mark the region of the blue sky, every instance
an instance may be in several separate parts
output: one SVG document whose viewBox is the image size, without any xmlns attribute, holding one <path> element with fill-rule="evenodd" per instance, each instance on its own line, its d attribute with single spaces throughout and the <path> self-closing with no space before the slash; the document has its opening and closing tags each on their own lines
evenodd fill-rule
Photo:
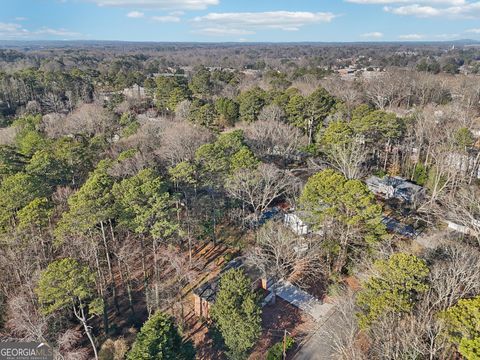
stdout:
<svg viewBox="0 0 480 360">
<path fill-rule="evenodd" d="M 211 42 L 234 41 L 271 41 L 275 42 L 298 41 L 403 41 L 468 39 L 480 39 L 480 0 L 0 0 L 0 40 L 64 40 L 75 39 L 98 40 L 153 41 L 202 41 Z"/>
</svg>

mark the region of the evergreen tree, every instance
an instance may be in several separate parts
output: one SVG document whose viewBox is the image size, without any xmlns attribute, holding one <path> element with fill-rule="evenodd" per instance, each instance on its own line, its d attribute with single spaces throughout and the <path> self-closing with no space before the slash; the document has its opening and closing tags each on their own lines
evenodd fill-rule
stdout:
<svg viewBox="0 0 480 360">
<path fill-rule="evenodd" d="M 100 315 L 103 311 L 103 307 L 102 300 L 96 296 L 95 287 L 95 275 L 88 267 L 81 264 L 76 260 L 71 258 L 66 258 L 52 262 L 48 265 L 47 269 L 42 272 L 36 290 L 43 313 L 50 314 L 60 310 L 69 309 L 73 311 L 76 317 L 81 323 L 93 348 L 95 359 L 97 359 L 97 352 L 91 328 L 88 324 L 89 318 L 93 315 Z"/>
<path fill-rule="evenodd" d="M 219 289 L 217 293 L 215 302 L 211 309 L 211 315 L 217 326 L 222 336 L 229 351 L 230 356 L 235 359 L 241 359 L 245 358 L 248 351 L 253 347 L 261 332 L 261 309 L 257 302 L 257 298 L 251 287 L 251 282 L 240 269 L 231 269 L 223 274 L 220 280 Z"/>
<path fill-rule="evenodd" d="M 310 177 L 307 182 L 300 197 L 300 204 L 305 213 L 305 218 L 313 228 L 331 230 L 332 234 L 326 232 L 327 238 L 326 245 L 335 261 L 334 271 L 340 272 L 346 264 L 351 255 L 358 255 L 362 249 L 368 251 L 385 233 L 385 227 L 382 223 L 382 208 L 376 201 L 374 196 L 360 180 L 348 180 L 341 174 L 328 168 Z"/>
<path fill-rule="evenodd" d="M 427 278 L 429 274 L 429 270 L 425 262 L 413 255 L 402 253 L 397 253 L 390 256 L 389 260 L 380 260 L 375 263 L 375 275 L 363 284 L 363 288 L 359 293 L 357 297 L 357 304 L 362 310 L 358 315 L 361 327 L 367 327 L 374 322 L 383 316 L 389 313 L 407 313 L 411 311 L 420 294 L 424 292 L 428 289 Z"/>
<path fill-rule="evenodd" d="M 239 105 L 240 120 L 247 122 L 252 122 L 257 120 L 260 113 L 262 109 L 266 103 L 266 95 L 265 91 L 258 87 L 255 87 L 241 94 L 238 99 Z"/>
<path fill-rule="evenodd" d="M 170 317 L 162 312 L 158 311 L 145 322 L 137 336 L 135 341 L 131 349 L 127 355 L 127 360 L 190 360 L 195 358 L 195 354 L 193 346 L 189 343 L 184 342 L 182 338 Z"/>
<path fill-rule="evenodd" d="M 475 360 L 480 359 L 480 296 L 476 296 L 475 298 L 469 299 L 461 299 L 456 305 L 451 307 L 441 314 L 441 317 L 447 326 L 447 336 L 450 342 L 458 346 L 459 353 L 467 360 Z"/>
</svg>

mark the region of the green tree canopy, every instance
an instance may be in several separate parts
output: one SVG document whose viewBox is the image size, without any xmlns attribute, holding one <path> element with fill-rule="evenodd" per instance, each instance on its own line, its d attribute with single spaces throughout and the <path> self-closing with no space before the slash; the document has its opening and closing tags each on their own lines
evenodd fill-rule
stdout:
<svg viewBox="0 0 480 360">
<path fill-rule="evenodd" d="M 197 173 L 196 175 L 197 170 L 195 165 L 187 161 L 182 161 L 175 166 L 168 169 L 169 174 L 172 181 L 178 186 L 182 185 L 186 185 L 195 186 L 197 183 Z"/>
<path fill-rule="evenodd" d="M 174 111 L 177 105 L 182 101 L 188 98 L 189 94 L 186 82 L 184 78 L 176 76 L 168 77 L 160 76 L 156 78 L 156 106 L 161 110 Z"/>
<path fill-rule="evenodd" d="M 244 92 L 238 97 L 240 120 L 247 122 L 252 122 L 257 120 L 260 113 L 262 109 L 266 103 L 266 95 L 265 91 L 258 87 L 255 87 L 251 89 Z"/>
<path fill-rule="evenodd" d="M 234 101 L 228 98 L 219 98 L 215 103 L 215 107 L 218 114 L 220 118 L 218 123 L 233 126 L 238 119 L 239 115 L 239 105 Z"/>
<path fill-rule="evenodd" d="M 62 309 L 76 307 L 84 307 L 95 298 L 95 275 L 88 267 L 81 264 L 76 260 L 71 258 L 65 258 L 50 263 L 46 269 L 42 272 L 36 291 L 44 313 L 48 314 Z"/>
<path fill-rule="evenodd" d="M 398 139 L 403 134 L 404 128 L 404 124 L 402 120 L 398 118 L 395 114 L 386 112 L 381 110 L 377 110 L 372 112 L 368 112 L 366 115 L 361 117 L 355 116 L 351 119 L 350 125 L 356 134 L 363 136 L 367 142 L 374 144 L 391 140 Z"/>
<path fill-rule="evenodd" d="M 476 296 L 475 298 L 469 299 L 462 299 L 454 306 L 441 313 L 441 317 L 444 321 L 447 327 L 447 335 L 450 342 L 458 346 L 458 350 L 463 357 L 468 360 L 473 360 L 480 359 L 480 296 Z"/>
<path fill-rule="evenodd" d="M 15 139 L 15 143 L 20 153 L 26 156 L 31 156 L 36 151 L 45 147 L 48 143 L 43 134 L 38 131 L 38 128 L 42 119 L 40 115 L 35 116 L 31 115 L 26 115 L 28 116 L 21 117 L 15 120 L 12 125 L 17 128 L 17 133 Z"/>
<path fill-rule="evenodd" d="M 354 132 L 347 121 L 339 120 L 330 122 L 321 135 L 319 139 L 320 144 L 327 147 L 334 146 L 341 146 L 351 142 L 354 136 Z"/>
<path fill-rule="evenodd" d="M 44 196 L 46 193 L 46 189 L 41 186 L 41 183 L 37 177 L 21 172 L 5 177 L 1 183 L 0 188 L 0 227 L 5 229 L 14 225 L 13 218 L 16 212 L 28 204 L 37 197 Z"/>
<path fill-rule="evenodd" d="M 191 108 L 189 116 L 189 120 L 194 123 L 203 126 L 210 128 L 217 125 L 217 117 L 218 117 L 215 106 L 209 102 L 204 103 L 199 100 L 194 100 L 191 105 Z"/>
<path fill-rule="evenodd" d="M 258 165 L 258 161 L 251 150 L 245 145 L 243 131 L 237 130 L 227 133 L 221 134 L 214 143 L 202 145 L 196 152 L 195 157 L 200 171 L 200 175 L 207 183 L 219 176 L 223 178 L 237 170 L 243 168 L 254 168 Z"/>
<path fill-rule="evenodd" d="M 56 234 L 61 238 L 70 234 L 83 234 L 97 225 L 106 221 L 113 217 L 113 198 L 111 192 L 114 180 L 108 173 L 108 170 L 111 165 L 111 161 L 106 160 L 102 160 L 88 178 L 81 188 L 68 199 L 69 210 L 62 214 L 62 218 L 57 225 Z"/>
<path fill-rule="evenodd" d="M 158 311 L 145 322 L 137 336 L 136 339 L 127 355 L 127 360 L 185 360 L 194 359 L 195 352 L 193 346 L 189 343 L 184 342 L 178 330 L 170 317 L 162 312 Z"/>
<path fill-rule="evenodd" d="M 141 171 L 136 175 L 121 181 L 113 186 L 112 193 L 115 199 L 117 215 L 119 222 L 131 230 L 139 234 L 148 234 L 158 239 L 168 237 L 173 234 L 177 227 L 171 220 L 171 209 L 172 201 L 166 185 L 153 169 L 148 168 Z"/>
<path fill-rule="evenodd" d="M 455 131 L 454 136 L 455 145 L 461 150 L 465 150 L 474 145 L 475 141 L 475 138 L 471 131 L 467 128 L 463 127 Z"/>
<path fill-rule="evenodd" d="M 308 119 L 307 108 L 308 106 L 307 99 L 299 93 L 290 96 L 288 102 L 285 107 L 286 113 L 288 118 L 288 122 L 292 125 L 300 128 L 307 131 L 307 117 Z"/>
<path fill-rule="evenodd" d="M 197 96 L 202 97 L 209 96 L 212 90 L 213 84 L 211 80 L 211 75 L 209 70 L 203 66 L 199 66 L 194 69 L 195 71 L 190 81 L 189 86 L 190 90 Z"/>
<path fill-rule="evenodd" d="M 40 150 L 35 153 L 30 160 L 25 170 L 32 174 L 43 178 L 46 186 L 50 186 L 65 185 L 69 184 L 74 185 L 79 182 L 83 181 L 87 174 L 92 168 L 93 155 L 92 150 L 87 142 L 76 140 L 66 137 L 57 140 L 48 147 Z"/>
<path fill-rule="evenodd" d="M 360 325 L 365 328 L 388 313 L 406 313 L 411 311 L 420 294 L 424 292 L 428 289 L 427 279 L 429 274 L 429 270 L 425 262 L 413 255 L 402 253 L 397 253 L 390 256 L 389 260 L 379 260 L 374 265 L 375 271 L 375 275 L 365 282 L 362 289 L 357 296 L 357 304 L 362 311 L 358 314 Z"/>
<path fill-rule="evenodd" d="M 286 107 L 286 112 L 288 116 L 288 119 L 291 124 L 304 130 L 305 134 L 307 134 L 311 141 L 319 126 L 330 113 L 335 106 L 336 100 L 323 88 L 319 88 L 307 97 L 305 97 L 300 94 L 296 94 L 290 97 L 290 99 Z"/>
<path fill-rule="evenodd" d="M 328 168 L 310 177 L 307 182 L 300 197 L 300 205 L 305 214 L 306 221 L 316 229 L 322 229 L 331 231 L 332 251 L 337 257 L 335 269 L 339 272 L 346 263 L 350 253 L 357 253 L 362 249 L 370 249 L 385 233 L 385 227 L 382 223 L 382 208 L 376 201 L 374 196 L 360 180 L 348 180 L 341 174 Z"/>
<path fill-rule="evenodd" d="M 72 258 L 64 258 L 50 263 L 46 269 L 42 271 L 36 291 L 41 307 L 43 313 L 50 314 L 61 310 L 68 309 L 73 310 L 76 317 L 81 323 L 91 343 L 95 356 L 97 360 L 97 353 L 91 330 L 88 321 L 90 316 L 102 314 L 103 310 L 103 304 L 101 299 L 96 297 L 95 284 L 95 274 L 88 267 L 81 264 L 76 260 Z"/>
<path fill-rule="evenodd" d="M 9 175 L 22 171 L 29 159 L 29 157 L 21 154 L 15 146 L 4 145 L 0 145 L 0 176 Z"/>
<path fill-rule="evenodd" d="M 215 302 L 211 309 L 211 315 L 217 326 L 229 350 L 232 357 L 236 359 L 246 358 L 247 352 L 253 347 L 261 332 L 261 309 L 258 303 L 256 294 L 252 292 L 251 282 L 245 275 L 241 269 L 231 269 L 224 273 L 221 278 Z"/>
<path fill-rule="evenodd" d="M 45 196 L 40 198 L 36 198 L 24 207 L 17 212 L 18 224 L 19 229 L 25 229 L 31 227 L 44 228 L 49 224 L 50 218 L 53 212 L 52 205 Z"/>
</svg>

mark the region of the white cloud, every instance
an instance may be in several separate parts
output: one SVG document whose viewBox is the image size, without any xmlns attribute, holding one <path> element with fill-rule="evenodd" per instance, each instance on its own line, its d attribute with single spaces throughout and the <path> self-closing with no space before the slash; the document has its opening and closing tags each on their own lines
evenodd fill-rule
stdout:
<svg viewBox="0 0 480 360">
<path fill-rule="evenodd" d="M 21 30 L 22 26 L 18 24 L 10 23 L 4 23 L 0 22 L 0 32 L 16 32 L 20 30 Z"/>
<path fill-rule="evenodd" d="M 69 31 L 65 29 L 55 29 L 44 27 L 42 27 L 42 28 L 38 30 L 33 32 L 33 34 L 40 35 L 50 35 L 58 37 L 68 37 L 70 38 L 79 37 L 83 36 L 80 33 Z"/>
<path fill-rule="evenodd" d="M 198 31 L 198 32 L 206 35 L 213 36 L 219 36 L 240 35 L 251 35 L 256 33 L 253 31 L 244 30 L 240 29 L 236 29 L 230 28 L 232 29 L 224 28 L 203 28 Z"/>
<path fill-rule="evenodd" d="M 391 13 L 398 15 L 410 15 L 420 17 L 429 17 L 438 16 L 441 14 L 441 10 L 430 6 L 422 6 L 417 4 L 413 4 L 415 5 L 403 6 L 394 8 L 390 7 L 385 7 L 384 10 Z"/>
<path fill-rule="evenodd" d="M 408 16 L 414 16 L 422 18 L 433 17 L 460 18 L 480 18 L 480 1 L 475 2 L 465 2 L 465 3 L 452 6 L 442 7 L 416 4 L 394 7 L 385 6 L 383 10 L 394 14 Z"/>
<path fill-rule="evenodd" d="M 297 31 L 302 27 L 306 25 L 332 21 L 338 15 L 328 12 L 318 12 L 316 13 L 310 12 L 271 11 L 273 12 L 215 13 L 210 13 L 204 16 L 200 16 L 193 19 L 193 23 L 202 27 L 201 31 L 205 33 L 220 35 L 229 35 L 254 34 L 256 30 L 264 30 L 273 29 L 285 31 Z"/>
<path fill-rule="evenodd" d="M 185 14 L 185 12 L 183 11 L 173 11 L 168 14 L 171 16 L 181 16 Z"/>
<path fill-rule="evenodd" d="M 408 34 L 404 35 L 400 35 L 398 38 L 402 40 L 421 40 L 425 38 L 425 35 L 419 34 Z"/>
<path fill-rule="evenodd" d="M 127 14 L 127 17 L 134 18 L 142 18 L 144 17 L 144 13 L 142 12 L 136 11 L 132 11 Z"/>
<path fill-rule="evenodd" d="M 408 16 L 413 16 L 421 18 L 435 17 L 454 18 L 468 18 L 472 19 L 476 18 L 480 18 L 480 0 L 344 0 L 351 3 L 370 5 L 368 4 L 384 5 L 384 11 L 397 15 Z"/>
<path fill-rule="evenodd" d="M 469 29 L 465 31 L 467 33 L 480 34 L 480 28 L 472 28 L 474 29 Z"/>
<path fill-rule="evenodd" d="M 45 27 L 35 30 L 29 30 L 23 27 L 22 25 L 14 23 L 0 23 L 0 39 L 27 39 L 50 38 L 78 38 L 82 37 L 82 34 L 75 32 L 69 31 L 65 29 L 56 29 Z"/>
<path fill-rule="evenodd" d="M 435 4 L 455 6 L 456 5 L 463 5 L 467 3 L 466 0 L 346 0 L 347 2 L 361 4 L 379 4 L 383 5 L 392 4 Z"/>
<path fill-rule="evenodd" d="M 458 34 L 437 34 L 439 35 L 435 35 L 435 39 L 436 38 L 444 40 L 449 40 L 458 38 L 461 36 Z"/>
<path fill-rule="evenodd" d="M 143 9 L 147 8 L 168 9 L 202 10 L 207 8 L 209 6 L 218 5 L 220 0 L 86 0 L 92 2 L 93 2 L 100 6 L 113 7 L 131 7 Z"/>
<path fill-rule="evenodd" d="M 15 17 L 15 20 L 18 21 L 25 21 L 29 19 L 25 17 L 24 17 Z"/>
<path fill-rule="evenodd" d="M 385 35 L 384 34 L 380 32 L 368 32 L 370 33 L 365 33 L 361 35 L 362 37 L 369 38 L 377 38 L 375 39 L 381 38 Z"/>
<path fill-rule="evenodd" d="M 167 16 L 155 16 L 151 17 L 151 19 L 157 22 L 167 23 L 168 22 L 179 22 L 181 21 L 180 17 L 176 16 L 169 15 Z"/>
</svg>

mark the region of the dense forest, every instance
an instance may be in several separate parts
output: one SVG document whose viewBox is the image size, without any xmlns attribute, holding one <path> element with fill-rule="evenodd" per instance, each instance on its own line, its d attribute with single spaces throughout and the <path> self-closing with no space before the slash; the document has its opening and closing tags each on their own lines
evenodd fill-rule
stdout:
<svg viewBox="0 0 480 360">
<path fill-rule="evenodd" d="M 321 334 L 333 359 L 479 359 L 480 350 L 480 48 L 466 45 L 422 44 L 343 45 L 295 44 L 289 45 L 87 44 L 67 46 L 29 44 L 8 44 L 0 52 L 0 339 L 42 341 L 51 345 L 56 359 L 282 359 L 285 351 L 292 357 L 312 338 Z M 331 306 L 334 322 L 325 321 L 320 330 L 308 320 L 286 322 L 283 316 L 294 313 L 287 303 L 266 304 L 265 288 L 251 286 L 258 278 L 287 283 Z M 216 277 L 219 283 L 208 317 L 196 314 L 193 297 L 196 290 Z M 388 183 L 386 192 L 374 191 L 373 181 Z M 271 314 L 280 306 L 285 306 L 278 319 Z M 397 192 L 395 182 L 400 182 L 405 190 Z M 241 260 L 240 268 L 230 265 Z"/>
</svg>

